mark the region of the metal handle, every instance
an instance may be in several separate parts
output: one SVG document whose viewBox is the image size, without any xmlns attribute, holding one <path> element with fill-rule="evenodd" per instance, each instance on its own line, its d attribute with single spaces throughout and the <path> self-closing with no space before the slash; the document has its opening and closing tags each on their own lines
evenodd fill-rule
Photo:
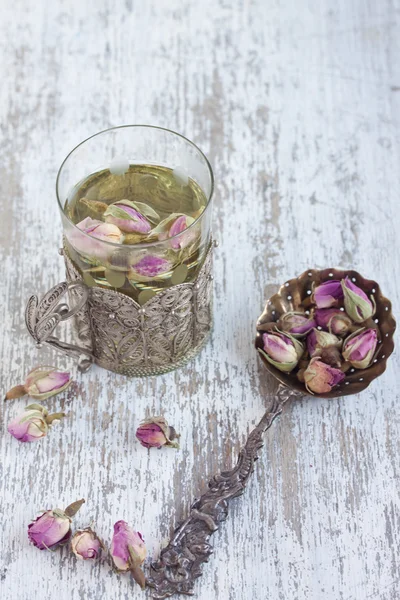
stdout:
<svg viewBox="0 0 400 600">
<path fill-rule="evenodd" d="M 212 552 L 210 537 L 227 517 L 229 501 L 242 494 L 254 470 L 254 464 L 258 457 L 258 453 L 263 445 L 263 435 L 281 413 L 285 404 L 293 397 L 302 397 L 301 393 L 280 385 L 275 398 L 258 424 L 250 433 L 244 446 L 240 452 L 236 466 L 231 470 L 222 472 L 209 481 L 207 491 L 193 503 L 188 517 L 176 528 L 168 545 L 161 552 L 159 560 L 151 564 L 149 574 L 146 579 L 147 585 L 152 588 L 152 598 L 161 600 L 176 594 L 193 595 L 194 582 L 202 573 L 202 563 L 207 562 Z"/>
<path fill-rule="evenodd" d="M 95 358 L 88 348 L 83 347 L 59 340 L 56 336 L 52 335 L 55 329 L 61 321 L 66 321 L 78 314 L 85 307 L 88 297 L 88 288 L 83 282 L 79 281 L 69 282 L 64 282 L 60 283 L 50 289 L 40 301 L 36 295 L 31 296 L 28 301 L 25 312 L 25 322 L 28 330 L 39 348 L 44 342 L 69 355 L 78 358 L 78 368 L 81 372 L 85 372 L 90 368 Z M 77 301 L 75 305 L 70 307 L 67 301 L 62 301 L 63 298 L 69 291 L 77 297 Z"/>
</svg>

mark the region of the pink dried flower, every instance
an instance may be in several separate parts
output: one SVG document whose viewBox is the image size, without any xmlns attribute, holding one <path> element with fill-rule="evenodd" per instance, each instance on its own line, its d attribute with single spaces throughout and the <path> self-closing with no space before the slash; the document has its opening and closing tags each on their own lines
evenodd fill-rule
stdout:
<svg viewBox="0 0 400 600">
<path fill-rule="evenodd" d="M 137 204 L 128 200 L 120 200 L 110 205 L 105 212 L 104 215 L 106 222 L 117 226 L 122 231 L 128 233 L 139 233 L 146 234 L 151 231 L 151 225 L 149 221 L 138 208 Z M 155 213 L 157 217 L 159 216 Z"/>
<path fill-rule="evenodd" d="M 123 244 L 124 236 L 120 229 L 115 225 L 111 223 L 106 223 L 88 217 L 76 225 L 76 228 L 67 231 L 66 235 L 68 240 L 75 250 L 94 263 L 106 261 L 112 252 L 112 250 L 105 242 L 116 244 Z"/>
<path fill-rule="evenodd" d="M 102 542 L 94 531 L 89 527 L 82 530 L 77 530 L 71 538 L 71 550 L 78 559 L 89 560 L 98 558 L 101 550 L 104 546 Z"/>
<path fill-rule="evenodd" d="M 320 356 L 322 351 L 323 350 L 332 347 L 340 348 L 342 344 L 342 340 L 333 334 L 315 329 L 313 329 L 309 334 L 307 338 L 307 349 L 311 357 Z"/>
<path fill-rule="evenodd" d="M 317 357 L 312 359 L 304 373 L 304 379 L 307 390 L 313 393 L 321 394 L 330 392 L 333 388 L 342 381 L 345 377 L 344 373 L 340 370 L 322 362 L 319 357 Z"/>
<path fill-rule="evenodd" d="M 35 546 L 41 550 L 54 548 L 58 545 L 68 542 L 71 536 L 71 521 L 73 517 L 85 501 L 83 499 L 69 505 L 64 511 L 60 509 L 56 509 L 44 511 L 39 517 L 29 524 L 28 529 L 28 535 L 29 539 Z"/>
<path fill-rule="evenodd" d="M 125 521 L 122 520 L 115 523 L 114 528 L 114 532 L 111 544 L 110 551 L 116 569 L 120 572 L 126 572 L 130 571 L 135 580 L 144 590 L 145 584 L 145 578 L 141 567 L 146 557 L 147 553 L 142 534 L 134 531 Z"/>
<path fill-rule="evenodd" d="M 312 315 L 306 315 L 300 312 L 287 312 L 279 318 L 278 327 L 279 329 L 290 334 L 295 337 L 300 337 L 305 335 L 311 331 L 315 326 L 316 328 L 316 323 Z"/>
<path fill-rule="evenodd" d="M 371 296 L 371 301 L 367 296 L 363 290 L 356 285 L 347 277 L 341 282 L 344 295 L 344 304 L 347 314 L 357 323 L 361 323 L 374 315 L 376 306 L 373 296 Z"/>
<path fill-rule="evenodd" d="M 169 426 L 164 417 L 160 416 L 156 416 L 143 421 L 138 428 L 136 432 L 136 437 L 144 447 L 149 448 L 153 447 L 160 448 L 163 446 L 179 448 L 179 444 L 177 439 L 179 436 L 173 427 Z"/>
<path fill-rule="evenodd" d="M 324 282 L 315 288 L 312 298 L 318 308 L 327 308 L 331 307 L 338 306 L 339 302 L 343 299 L 343 293 L 340 281 L 334 280 L 330 280 Z"/>
<path fill-rule="evenodd" d="M 134 280 L 137 278 L 150 279 L 161 276 L 172 269 L 172 263 L 168 260 L 162 257 L 155 255 L 145 255 L 137 262 L 131 266 L 128 278 Z"/>
<path fill-rule="evenodd" d="M 8 432 L 20 442 L 32 442 L 46 436 L 51 425 L 61 420 L 66 415 L 63 413 L 56 413 L 49 415 L 48 411 L 42 406 L 38 404 L 31 404 L 26 407 L 23 412 L 10 422 L 8 426 Z"/>
<path fill-rule="evenodd" d="M 303 344 L 288 333 L 274 332 L 268 332 L 263 334 L 263 350 L 259 349 L 259 352 L 265 357 L 267 361 L 280 370 L 284 372 L 291 372 L 296 366 L 304 350 Z"/>
<path fill-rule="evenodd" d="M 352 321 L 346 313 L 338 308 L 324 308 L 315 310 L 315 318 L 317 326 L 319 326 L 333 334 L 343 336 L 347 334 L 352 325 Z"/>
<path fill-rule="evenodd" d="M 378 340 L 377 337 L 377 333 L 375 329 L 369 328 L 371 329 L 361 329 L 355 332 L 345 340 L 342 353 L 345 360 L 351 363 L 352 366 L 359 369 L 364 369 L 369 367 L 374 356 Z"/>
<path fill-rule="evenodd" d="M 72 381 L 69 372 L 58 371 L 56 367 L 45 366 L 41 366 L 34 369 L 26 376 L 25 383 L 14 387 L 6 393 L 5 400 L 15 399 L 23 396 L 27 394 L 33 398 L 39 400 L 44 400 L 66 389 Z"/>
</svg>

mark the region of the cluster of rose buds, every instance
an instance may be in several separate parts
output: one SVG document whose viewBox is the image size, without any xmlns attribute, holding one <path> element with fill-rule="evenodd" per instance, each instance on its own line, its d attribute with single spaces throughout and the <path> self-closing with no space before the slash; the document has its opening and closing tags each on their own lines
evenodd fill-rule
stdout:
<svg viewBox="0 0 400 600">
<path fill-rule="evenodd" d="M 347 277 L 340 281 L 334 280 L 326 281 L 315 288 L 311 297 L 311 306 L 307 313 L 298 311 L 286 313 L 263 334 L 263 349 L 258 349 L 268 362 L 281 371 L 289 373 L 297 369 L 297 378 L 303 382 L 309 392 L 319 394 L 327 393 L 345 379 L 345 374 L 350 367 L 357 369 L 366 369 L 371 365 L 374 359 L 379 338 L 379 329 L 371 319 L 375 312 L 375 302 L 373 296 L 369 299 L 365 293 Z"/>
<path fill-rule="evenodd" d="M 11 400 L 27 395 L 37 400 L 45 400 L 67 389 L 72 382 L 69 372 L 58 371 L 56 367 L 43 366 L 34 368 L 27 376 L 23 385 L 18 385 L 10 389 L 5 396 L 5 400 Z M 24 442 L 32 442 L 37 440 L 46 436 L 51 426 L 58 422 L 66 415 L 62 412 L 50 414 L 42 405 L 35 403 L 25 407 L 24 411 L 17 416 L 9 423 L 8 428 L 9 433 L 19 441 Z"/>
<path fill-rule="evenodd" d="M 119 200 L 110 205 L 86 198 L 81 198 L 80 203 L 87 207 L 96 218 L 87 217 L 66 233 L 67 239 L 75 250 L 83 257 L 85 261 L 95 266 L 103 266 L 107 268 L 116 268 L 113 264 L 113 257 L 116 251 L 109 245 L 102 242 L 110 242 L 114 244 L 132 244 L 171 240 L 169 248 L 172 252 L 159 251 L 150 253 L 145 249 L 130 257 L 125 269 L 128 280 L 135 282 L 163 278 L 173 267 L 178 256 L 178 252 L 193 245 L 199 237 L 199 230 L 190 226 L 194 223 L 195 218 L 182 213 L 174 213 L 162 220 L 156 211 L 143 202 L 136 202 L 126 199 Z"/>
<path fill-rule="evenodd" d="M 71 504 L 64 510 L 58 508 L 44 511 L 40 516 L 28 525 L 28 538 L 39 550 L 52 550 L 59 546 L 69 544 L 71 552 L 80 560 L 94 560 L 100 557 L 101 551 L 105 552 L 106 548 L 103 542 L 91 527 L 79 529 L 73 534 L 71 528 L 72 519 L 86 500 L 82 499 Z M 145 577 L 141 567 L 146 557 L 147 552 L 142 535 L 134 531 L 125 521 L 119 520 L 114 526 L 114 531 L 110 548 L 110 553 L 115 569 L 121 573 L 130 572 L 137 583 L 144 589 L 145 585 Z"/>
</svg>

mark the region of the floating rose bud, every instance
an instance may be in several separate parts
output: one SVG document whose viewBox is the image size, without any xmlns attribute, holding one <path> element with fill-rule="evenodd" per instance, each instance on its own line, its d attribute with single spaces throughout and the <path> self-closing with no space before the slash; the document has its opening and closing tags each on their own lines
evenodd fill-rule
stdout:
<svg viewBox="0 0 400 600">
<path fill-rule="evenodd" d="M 343 293 L 340 281 L 334 280 L 324 282 L 316 287 L 313 293 L 312 298 L 318 309 L 319 308 L 327 308 L 331 307 L 338 306 L 339 302 L 343 299 Z"/>
<path fill-rule="evenodd" d="M 372 329 L 361 329 L 355 332 L 345 340 L 342 353 L 344 358 L 354 367 L 358 369 L 364 369 L 370 366 L 375 352 L 378 340 L 377 337 L 377 330 L 370 328 Z"/>
<path fill-rule="evenodd" d="M 130 201 L 124 199 L 111 204 L 104 213 L 106 223 L 111 223 L 119 227 L 120 230 L 127 233 L 139 233 L 146 234 L 151 231 L 151 222 L 158 223 L 159 219 L 159 215 L 149 206 L 143 203 Z"/>
<path fill-rule="evenodd" d="M 48 411 L 42 406 L 38 404 L 31 404 L 26 407 L 24 411 L 8 424 L 8 432 L 19 441 L 24 442 L 32 442 L 46 436 L 51 425 L 61 420 L 66 415 L 63 413 L 56 413 L 49 415 Z"/>
<path fill-rule="evenodd" d="M 125 521 L 121 520 L 114 524 L 114 532 L 111 544 L 110 551 L 116 569 L 120 572 L 126 572 L 130 571 L 136 582 L 144 589 L 145 585 L 145 578 L 143 572 L 140 568 L 144 561 L 147 553 L 143 538 L 139 532 L 135 532 Z"/>
<path fill-rule="evenodd" d="M 64 511 L 58 508 L 51 510 L 44 511 L 41 515 L 28 526 L 28 535 L 29 539 L 39 550 L 50 549 L 68 542 L 71 536 L 71 521 L 73 517 L 85 501 L 83 499 L 69 505 Z"/>
<path fill-rule="evenodd" d="M 145 255 L 137 262 L 131 266 L 128 275 L 128 279 L 135 281 L 147 280 L 161 277 L 170 271 L 173 266 L 172 262 L 165 258 L 155 255 Z"/>
<path fill-rule="evenodd" d="M 333 334 L 315 329 L 313 329 L 307 337 L 307 349 L 311 357 L 320 356 L 322 350 L 327 348 L 332 347 L 340 348 L 342 344 L 342 340 Z"/>
<path fill-rule="evenodd" d="M 95 263 L 107 260 L 108 257 L 112 251 L 108 245 L 103 243 L 104 242 L 119 244 L 123 242 L 124 236 L 120 229 L 116 225 L 109 223 L 105 223 L 87 216 L 84 220 L 77 224 L 75 228 L 66 232 L 67 239 L 76 251 L 80 253 L 90 261 Z"/>
<path fill-rule="evenodd" d="M 44 400 L 66 389 L 72 381 L 69 372 L 58 371 L 56 367 L 45 366 L 41 366 L 34 369 L 26 376 L 25 383 L 14 387 L 9 390 L 5 396 L 5 400 L 13 399 L 28 395 L 35 399 Z"/>
<path fill-rule="evenodd" d="M 184 215 L 180 215 L 172 224 L 170 228 L 168 233 L 168 237 L 173 237 L 178 235 L 185 231 L 194 221 L 194 218 Z M 181 249 L 187 246 L 192 242 L 196 235 L 196 231 L 189 231 L 184 235 L 182 235 L 175 239 L 171 240 L 171 247 L 175 249 Z"/>
<path fill-rule="evenodd" d="M 263 333 L 263 339 L 264 349 L 258 351 L 274 366 L 284 372 L 291 372 L 296 366 L 304 350 L 303 344 L 288 333 L 275 332 L 271 333 Z"/>
<path fill-rule="evenodd" d="M 171 241 L 171 247 L 175 250 L 184 248 L 194 241 L 199 234 L 199 232 L 192 228 L 188 231 L 185 230 L 195 222 L 194 218 L 182 213 L 173 213 L 161 221 L 151 232 L 149 237 L 155 237 L 161 241 L 162 241 L 175 236 L 179 236 Z"/>
<path fill-rule="evenodd" d="M 324 308 L 315 310 L 315 316 L 316 324 L 326 330 L 336 335 L 343 336 L 347 334 L 352 325 L 352 321 L 348 315 L 344 311 L 337 308 Z"/>
<path fill-rule="evenodd" d="M 159 416 L 153 417 L 143 421 L 138 428 L 136 432 L 136 436 L 140 443 L 147 448 L 155 447 L 159 448 L 163 446 L 179 448 L 179 444 L 177 439 L 179 436 L 173 427 L 169 426 L 164 417 Z"/>
<path fill-rule="evenodd" d="M 304 380 L 306 387 L 309 392 L 318 394 L 327 393 L 331 391 L 333 387 L 340 383 L 345 377 L 344 373 L 340 370 L 324 363 L 318 357 L 312 359 L 304 373 Z"/>
<path fill-rule="evenodd" d="M 357 286 L 347 277 L 341 282 L 344 295 L 344 304 L 347 314 L 357 323 L 361 323 L 374 315 L 375 311 L 375 301 L 372 295 L 370 300 L 361 288 Z"/>
<path fill-rule="evenodd" d="M 84 197 L 83 197 L 79 199 L 79 204 L 82 205 L 92 213 L 96 216 L 103 215 L 106 210 L 107 210 L 108 206 L 106 203 L 99 201 L 94 200 Z"/>
<path fill-rule="evenodd" d="M 98 558 L 101 549 L 104 549 L 104 545 L 95 532 L 89 527 L 82 530 L 77 530 L 71 538 L 71 549 L 77 558 L 85 560 Z"/>
<path fill-rule="evenodd" d="M 300 337 L 305 335 L 311 331 L 312 329 L 316 327 L 316 323 L 312 315 L 307 316 L 303 313 L 299 312 L 287 312 L 281 316 L 278 322 L 278 328 L 283 331 L 289 333 L 295 337 Z"/>
</svg>

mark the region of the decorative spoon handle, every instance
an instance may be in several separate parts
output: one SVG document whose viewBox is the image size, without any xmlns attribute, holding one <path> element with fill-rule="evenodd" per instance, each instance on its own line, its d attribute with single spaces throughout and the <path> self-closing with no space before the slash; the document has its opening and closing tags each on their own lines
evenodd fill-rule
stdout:
<svg viewBox="0 0 400 600">
<path fill-rule="evenodd" d="M 262 437 L 264 432 L 269 429 L 276 417 L 282 413 L 284 404 L 294 396 L 301 396 L 301 394 L 281 385 L 278 389 L 276 396 L 257 426 L 250 433 L 244 446 L 240 452 L 236 466 L 232 470 L 223 472 L 213 477 L 208 484 L 209 489 L 197 500 L 192 504 L 189 516 L 175 530 L 167 547 L 162 550 L 159 560 L 150 566 L 150 573 L 146 580 L 147 585 L 154 589 L 152 598 L 159 599 L 164 599 L 175 594 L 193 595 L 194 580 L 202 574 L 201 565 L 206 562 L 213 551 L 209 541 L 211 536 L 228 516 L 228 505 L 230 500 L 242 494 L 253 471 L 255 462 L 258 458 L 258 452 L 263 445 Z"/>
</svg>

